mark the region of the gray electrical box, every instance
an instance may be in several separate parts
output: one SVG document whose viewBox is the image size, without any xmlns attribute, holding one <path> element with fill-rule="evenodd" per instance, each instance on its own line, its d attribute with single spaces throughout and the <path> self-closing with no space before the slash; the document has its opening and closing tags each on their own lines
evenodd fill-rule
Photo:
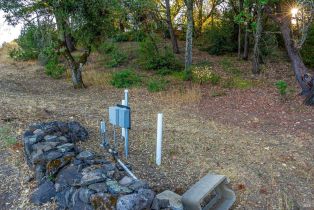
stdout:
<svg viewBox="0 0 314 210">
<path fill-rule="evenodd" d="M 112 125 L 118 126 L 122 128 L 130 129 L 131 127 L 130 109 L 128 106 L 118 105 L 117 106 L 111 107 L 109 107 L 109 120 Z"/>
</svg>

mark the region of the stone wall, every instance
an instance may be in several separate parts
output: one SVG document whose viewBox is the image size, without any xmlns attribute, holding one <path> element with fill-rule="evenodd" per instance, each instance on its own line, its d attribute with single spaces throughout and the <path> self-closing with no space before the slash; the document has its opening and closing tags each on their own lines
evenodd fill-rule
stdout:
<svg viewBox="0 0 314 210">
<path fill-rule="evenodd" d="M 163 200 L 159 200 L 155 197 L 155 193 L 151 190 L 146 182 L 142 180 L 134 180 L 127 176 L 121 167 L 112 160 L 106 160 L 104 156 L 98 155 L 91 151 L 81 150 L 74 144 L 78 141 L 86 141 L 88 137 L 88 131 L 77 122 L 50 122 L 31 125 L 24 135 L 23 142 L 24 140 L 25 157 L 28 164 L 34 171 L 36 181 L 38 185 L 37 189 L 31 194 L 30 201 L 39 205 L 55 199 L 59 209 L 115 209 L 119 210 L 162 209 L 167 208 L 169 203 Z"/>
</svg>

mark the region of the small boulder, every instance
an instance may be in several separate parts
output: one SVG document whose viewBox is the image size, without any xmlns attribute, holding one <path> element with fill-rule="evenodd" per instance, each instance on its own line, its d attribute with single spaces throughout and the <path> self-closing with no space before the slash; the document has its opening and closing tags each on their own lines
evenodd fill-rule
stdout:
<svg viewBox="0 0 314 210">
<path fill-rule="evenodd" d="M 124 176 L 119 182 L 120 185 L 125 186 L 129 186 L 133 181 L 133 179 L 132 178 L 128 176 Z"/>
<path fill-rule="evenodd" d="M 88 186 L 88 188 L 97 192 L 107 192 L 107 187 L 105 183 L 94 183 L 96 184 L 92 184 Z"/>
<path fill-rule="evenodd" d="M 93 159 L 95 155 L 94 154 L 93 152 L 86 150 L 87 151 L 83 151 L 79 153 L 76 157 L 77 159 L 84 160 L 89 160 Z"/>
<path fill-rule="evenodd" d="M 49 181 L 46 181 L 40 185 L 36 190 L 37 191 L 33 192 L 30 198 L 30 201 L 35 204 L 40 205 L 45 203 L 51 200 L 56 194 L 56 190 L 55 190 L 53 182 Z"/>
<path fill-rule="evenodd" d="M 154 198 L 155 194 L 154 192 L 148 189 L 142 189 L 137 193 L 135 193 L 127 195 L 122 196 L 118 199 L 116 207 L 117 210 L 135 210 L 150 209 L 152 202 Z"/>
</svg>

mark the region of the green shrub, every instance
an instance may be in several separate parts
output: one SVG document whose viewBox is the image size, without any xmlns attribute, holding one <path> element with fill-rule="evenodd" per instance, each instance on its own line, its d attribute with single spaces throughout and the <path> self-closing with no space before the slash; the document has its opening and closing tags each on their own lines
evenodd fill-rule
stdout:
<svg viewBox="0 0 314 210">
<path fill-rule="evenodd" d="M 129 34 L 127 32 L 123 32 L 121 33 L 116 34 L 113 36 L 113 40 L 116 42 L 125 42 L 129 41 Z"/>
<path fill-rule="evenodd" d="M 61 78 L 63 73 L 65 72 L 65 68 L 60 64 L 56 61 L 54 60 L 50 60 L 45 66 L 45 73 L 49 76 L 55 79 L 57 79 Z"/>
<path fill-rule="evenodd" d="M 98 51 L 102 54 L 108 54 L 117 49 L 116 48 L 116 47 L 114 43 L 110 42 L 104 42 L 98 47 Z"/>
<path fill-rule="evenodd" d="M 39 40 L 38 35 L 39 32 L 37 27 L 33 25 L 26 25 L 22 30 L 20 35 L 17 40 L 17 44 L 19 45 L 19 49 L 14 49 L 10 51 L 9 52 L 10 57 L 16 60 L 24 60 L 22 61 L 36 59 L 40 51 L 40 48 L 38 44 Z"/>
<path fill-rule="evenodd" d="M 169 47 L 165 47 L 161 49 L 157 47 L 157 42 L 156 38 L 146 38 L 145 40 L 140 43 L 139 50 L 139 62 L 141 66 L 145 69 L 152 70 L 158 70 L 163 69 L 164 72 L 166 68 L 167 69 L 173 71 L 177 71 L 181 69 L 182 68 Z"/>
<path fill-rule="evenodd" d="M 54 61 L 52 62 L 58 63 L 59 55 L 59 54 L 56 49 L 56 45 L 51 44 L 51 45 L 44 48 L 43 48 L 38 56 L 38 61 L 39 59 L 40 64 L 44 66 L 48 64 L 49 61 Z"/>
<path fill-rule="evenodd" d="M 120 71 L 113 74 L 112 76 L 111 83 L 114 87 L 121 88 L 128 88 L 134 86 L 139 86 L 141 82 L 141 78 L 134 72 L 131 70 L 127 69 L 127 70 Z"/>
<path fill-rule="evenodd" d="M 162 91 L 166 89 L 166 84 L 168 83 L 164 80 L 161 80 L 153 79 L 149 81 L 148 84 L 147 88 L 149 92 L 157 92 Z"/>
<path fill-rule="evenodd" d="M 108 55 L 104 57 L 107 57 L 106 66 L 109 67 L 115 67 L 119 66 L 124 63 L 127 59 L 127 55 L 126 54 L 121 52 L 114 43 L 110 42 L 104 42 L 99 46 L 98 50 L 101 54 L 106 55 Z"/>
<path fill-rule="evenodd" d="M 280 80 L 275 83 L 275 84 L 280 95 L 285 96 L 287 93 L 287 88 L 288 86 L 286 82 L 282 80 Z"/>
<path fill-rule="evenodd" d="M 124 63 L 127 59 L 127 55 L 123 53 L 122 52 L 117 50 L 113 50 L 109 55 L 111 59 L 107 62 L 107 66 L 110 67 L 115 67 L 119 66 Z"/>
<path fill-rule="evenodd" d="M 205 31 L 201 37 L 199 38 L 198 43 L 200 50 L 206 51 L 210 54 L 215 55 L 222 55 L 227 53 L 236 51 L 237 47 L 236 42 L 233 41 L 233 24 L 223 21 L 220 25 L 218 24 L 212 26 L 206 30 Z"/>
<path fill-rule="evenodd" d="M 197 66 L 192 68 L 192 80 L 197 83 L 203 84 L 205 83 L 209 83 L 209 82 L 213 85 L 217 85 L 219 82 L 221 78 L 220 76 L 216 74 L 212 71 L 212 67 L 208 66 Z"/>
</svg>

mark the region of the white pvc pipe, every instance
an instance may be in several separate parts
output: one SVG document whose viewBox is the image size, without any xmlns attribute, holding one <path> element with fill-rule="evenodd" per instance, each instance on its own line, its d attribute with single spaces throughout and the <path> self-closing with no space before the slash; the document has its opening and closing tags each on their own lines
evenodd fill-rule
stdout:
<svg viewBox="0 0 314 210">
<path fill-rule="evenodd" d="M 122 128 L 121 132 L 123 132 L 121 134 L 124 139 L 125 137 L 125 128 Z M 125 100 L 122 100 L 122 105 L 126 105 L 125 102 Z"/>
<path fill-rule="evenodd" d="M 156 153 L 156 163 L 158 166 L 161 165 L 162 153 L 162 138 L 163 122 L 163 115 L 162 113 L 158 113 L 157 120 L 157 136 Z"/>
<path fill-rule="evenodd" d="M 124 132 L 125 136 L 124 135 L 125 142 L 125 147 L 124 149 L 125 153 L 125 157 L 128 158 L 129 146 L 128 139 L 129 141 L 128 136 L 129 136 L 128 133 L 128 129 L 125 129 L 125 134 Z M 128 106 L 128 91 L 127 89 L 124 91 L 125 95 L 125 99 L 124 99 L 125 101 L 125 105 Z"/>
</svg>

